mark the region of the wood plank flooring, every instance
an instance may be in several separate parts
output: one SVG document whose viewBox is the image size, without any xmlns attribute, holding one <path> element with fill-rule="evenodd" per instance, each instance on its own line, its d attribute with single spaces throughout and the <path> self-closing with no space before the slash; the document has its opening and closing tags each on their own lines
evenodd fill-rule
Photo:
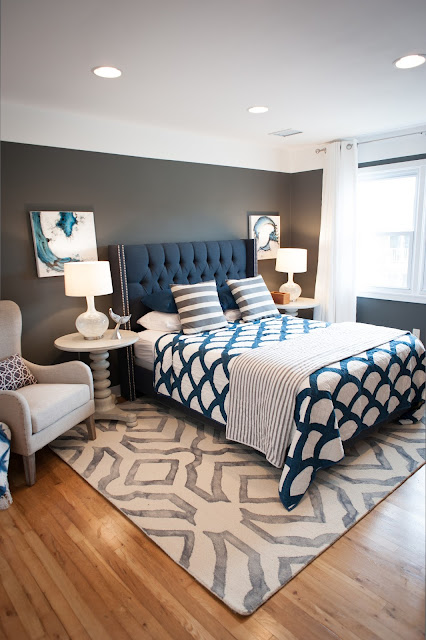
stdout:
<svg viewBox="0 0 426 640">
<path fill-rule="evenodd" d="M 424 511 L 425 467 L 420 470 L 252 615 L 243 617 L 233 613 L 178 566 L 147 537 L 52 452 L 46 448 L 37 453 L 37 483 L 31 488 L 25 487 L 20 458 L 12 456 L 9 476 L 14 503 L 7 511 L 0 511 L 0 638 L 7 640 L 40 640 L 44 638 L 90 640 L 280 640 L 418 640 L 424 637 L 424 568 L 425 564 Z"/>
</svg>

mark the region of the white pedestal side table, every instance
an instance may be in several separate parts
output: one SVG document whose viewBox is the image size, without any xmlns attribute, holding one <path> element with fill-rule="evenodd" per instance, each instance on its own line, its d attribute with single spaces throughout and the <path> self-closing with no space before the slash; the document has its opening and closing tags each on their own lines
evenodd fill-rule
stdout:
<svg viewBox="0 0 426 640">
<path fill-rule="evenodd" d="M 94 420 L 117 420 L 125 422 L 127 426 L 132 427 L 137 425 L 137 416 L 133 413 L 121 410 L 116 404 L 116 396 L 110 391 L 109 351 L 115 349 L 126 347 L 135 343 L 138 339 L 138 333 L 127 330 L 120 330 L 121 339 L 110 339 L 114 330 L 107 330 L 102 339 L 94 340 L 87 340 L 79 333 L 68 334 L 56 339 L 54 345 L 61 350 L 71 352 L 89 352 L 90 361 L 94 382 L 95 411 Z"/>
<path fill-rule="evenodd" d="M 314 319 L 316 319 L 316 313 L 317 309 L 319 310 L 320 303 L 317 299 L 300 297 L 296 301 L 286 304 L 276 304 L 276 306 L 280 311 L 284 311 L 288 314 L 297 317 L 298 315 L 298 311 L 302 309 L 314 309 Z"/>
</svg>

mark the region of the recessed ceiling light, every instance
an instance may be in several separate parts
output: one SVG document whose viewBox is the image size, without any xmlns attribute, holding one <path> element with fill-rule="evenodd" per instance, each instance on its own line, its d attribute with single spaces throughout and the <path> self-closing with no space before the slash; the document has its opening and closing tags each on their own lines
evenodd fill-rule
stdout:
<svg viewBox="0 0 426 640">
<path fill-rule="evenodd" d="M 101 66 L 93 69 L 92 70 L 94 74 L 100 77 L 107 78 L 116 78 L 121 76 L 122 74 L 121 70 L 117 68 L 108 66 Z"/>
<path fill-rule="evenodd" d="M 247 109 L 250 113 L 257 114 L 265 113 L 269 111 L 268 107 L 264 106 L 254 106 Z"/>
<path fill-rule="evenodd" d="M 404 56 L 396 60 L 394 64 L 397 68 L 406 69 L 413 68 L 422 65 L 426 60 L 426 56 L 423 54 L 412 54 L 410 55 Z"/>
</svg>

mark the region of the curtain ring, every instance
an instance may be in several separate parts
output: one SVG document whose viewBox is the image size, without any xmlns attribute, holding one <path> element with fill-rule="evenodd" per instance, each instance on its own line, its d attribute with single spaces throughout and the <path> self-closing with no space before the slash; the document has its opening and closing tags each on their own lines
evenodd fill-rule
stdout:
<svg viewBox="0 0 426 640">
<path fill-rule="evenodd" d="M 353 144 L 350 143 L 346 145 L 346 149 L 348 150 L 351 150 L 353 148 Z"/>
</svg>

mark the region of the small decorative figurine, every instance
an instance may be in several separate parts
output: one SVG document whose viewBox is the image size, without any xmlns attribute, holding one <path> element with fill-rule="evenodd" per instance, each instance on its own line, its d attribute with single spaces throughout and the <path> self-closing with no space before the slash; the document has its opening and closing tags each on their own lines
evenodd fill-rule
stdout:
<svg viewBox="0 0 426 640">
<path fill-rule="evenodd" d="M 119 329 L 120 325 L 126 323 L 130 320 L 131 314 L 126 316 L 121 316 L 113 312 L 112 308 L 109 308 L 109 314 L 111 318 L 116 324 L 115 328 L 111 337 L 111 339 L 115 339 L 120 340 L 122 336 L 121 335 Z"/>
</svg>

